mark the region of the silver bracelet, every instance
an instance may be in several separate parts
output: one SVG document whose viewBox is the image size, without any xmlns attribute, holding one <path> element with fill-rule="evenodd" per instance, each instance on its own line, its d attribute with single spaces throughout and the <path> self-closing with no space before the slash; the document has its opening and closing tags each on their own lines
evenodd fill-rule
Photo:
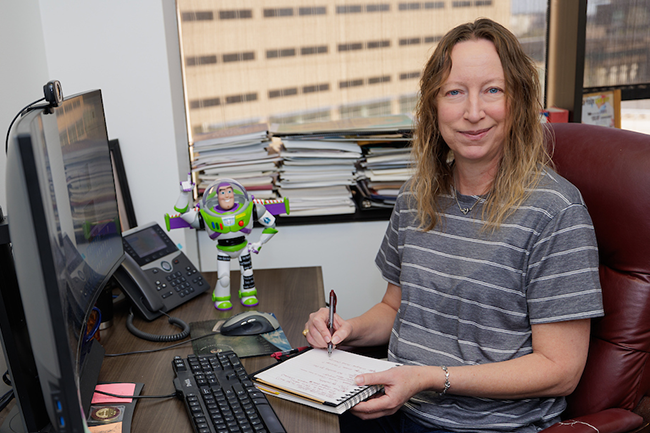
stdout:
<svg viewBox="0 0 650 433">
<path fill-rule="evenodd" d="M 445 366 L 441 366 L 441 368 L 444 372 L 445 374 L 445 378 L 444 389 L 439 394 L 439 396 L 443 396 L 451 386 L 449 379 L 449 372 L 447 367 Z"/>
</svg>

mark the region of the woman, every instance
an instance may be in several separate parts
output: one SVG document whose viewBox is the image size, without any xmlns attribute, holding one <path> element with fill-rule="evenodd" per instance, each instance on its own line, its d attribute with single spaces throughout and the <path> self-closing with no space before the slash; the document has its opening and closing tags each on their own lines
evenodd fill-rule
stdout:
<svg viewBox="0 0 650 433">
<path fill-rule="evenodd" d="M 331 344 L 372 345 L 389 343 L 389 358 L 405 365 L 385 372 L 357 376 L 357 384 L 385 384 L 385 394 L 354 406 L 349 417 L 341 419 L 342 430 L 486 432 L 534 432 L 556 423 L 565 407 L 564 397 L 576 387 L 586 362 L 591 318 L 603 315 L 598 272 L 598 255 L 592 224 L 578 190 L 551 169 L 540 122 L 539 85 L 536 69 L 510 31 L 486 18 L 452 29 L 439 43 L 423 72 L 415 138 L 412 152 L 417 164 L 416 174 L 400 193 L 376 262 L 388 284 L 383 300 L 361 316 L 346 321 L 336 315 L 333 336 L 328 333 L 326 308 L 311 314 L 304 331 L 309 344 L 317 348 Z"/>
</svg>

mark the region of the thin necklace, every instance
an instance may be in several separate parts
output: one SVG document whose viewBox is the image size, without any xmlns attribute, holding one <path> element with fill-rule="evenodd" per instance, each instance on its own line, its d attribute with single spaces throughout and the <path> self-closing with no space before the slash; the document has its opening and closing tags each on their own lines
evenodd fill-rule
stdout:
<svg viewBox="0 0 650 433">
<path fill-rule="evenodd" d="M 457 190 L 453 186 L 454 192 L 454 197 L 460 211 L 465 215 L 467 215 L 477 204 L 481 199 L 480 195 L 472 206 L 468 208 L 466 207 L 462 207 L 458 200 L 457 195 L 458 195 Z"/>
</svg>

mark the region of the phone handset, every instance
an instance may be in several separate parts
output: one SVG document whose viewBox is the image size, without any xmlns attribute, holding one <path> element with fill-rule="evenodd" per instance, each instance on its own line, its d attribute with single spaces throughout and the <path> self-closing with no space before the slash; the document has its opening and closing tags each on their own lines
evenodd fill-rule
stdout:
<svg viewBox="0 0 650 433">
<path fill-rule="evenodd" d="M 166 234 L 161 226 L 153 221 L 144 225 L 130 229 L 122 233 L 125 259 L 122 265 L 114 275 L 126 295 L 132 302 L 135 310 L 146 320 L 152 321 L 202 294 L 209 289 L 209 285 L 188 258 Z M 147 335 L 135 329 L 132 325 L 133 316 L 131 314 L 127 320 L 127 326 L 131 332 L 142 338 L 157 341 L 176 341 L 175 339 L 184 338 L 189 335 L 189 327 L 179 319 L 169 317 L 169 323 L 184 330 L 179 334 L 166 336 Z"/>
<path fill-rule="evenodd" d="M 129 297 L 147 320 L 152 320 L 160 316 L 164 307 L 162 299 L 156 292 L 155 288 L 133 257 L 126 253 L 125 258 L 120 269 L 115 273 L 115 277 Z"/>
<path fill-rule="evenodd" d="M 121 267 L 116 272 L 114 276 L 127 295 L 145 318 L 149 320 L 152 320 L 166 313 L 163 311 L 165 307 L 153 284 L 147 278 L 144 272 L 133 258 L 127 253 Z M 137 329 L 133 323 L 134 315 L 131 308 L 126 325 L 130 332 L 138 337 L 151 341 L 164 342 L 170 342 L 185 339 L 190 333 L 189 325 L 180 319 L 169 317 L 168 322 L 173 325 L 182 329 L 181 333 L 168 335 L 160 335 L 150 334 Z"/>
</svg>

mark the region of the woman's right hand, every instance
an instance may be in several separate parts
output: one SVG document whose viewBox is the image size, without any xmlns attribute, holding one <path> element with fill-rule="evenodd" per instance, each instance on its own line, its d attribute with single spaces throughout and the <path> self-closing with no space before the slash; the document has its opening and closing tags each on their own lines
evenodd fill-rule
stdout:
<svg viewBox="0 0 650 433">
<path fill-rule="evenodd" d="M 305 325 L 303 333 L 305 336 L 309 345 L 315 348 L 326 348 L 330 340 L 334 346 L 339 344 L 349 336 L 352 330 L 352 326 L 349 322 L 342 319 L 338 314 L 334 314 L 334 333 L 330 336 L 329 325 L 329 309 L 324 307 L 315 312 L 311 313 L 308 320 Z"/>
</svg>

